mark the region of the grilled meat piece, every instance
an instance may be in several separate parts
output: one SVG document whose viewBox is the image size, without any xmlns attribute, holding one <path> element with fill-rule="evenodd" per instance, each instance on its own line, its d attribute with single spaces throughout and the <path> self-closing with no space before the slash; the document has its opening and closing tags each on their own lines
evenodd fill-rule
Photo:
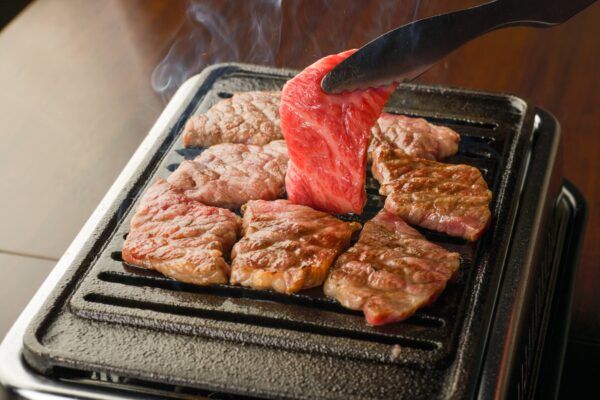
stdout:
<svg viewBox="0 0 600 400">
<path fill-rule="evenodd" d="M 213 146 L 204 151 L 193 161 L 184 161 L 168 179 L 169 183 L 182 190 L 185 195 L 204 204 L 233 209 L 238 208 L 250 200 L 260 199 L 273 200 L 283 196 L 285 192 L 285 177 L 288 161 L 287 148 L 284 140 L 276 140 L 264 146 L 226 143 Z"/>
<path fill-rule="evenodd" d="M 457 154 L 460 137 L 458 133 L 447 127 L 435 125 L 430 123 L 424 119 L 391 114 L 383 112 L 372 130 L 372 139 L 368 154 L 372 157 L 372 153 L 379 144 L 385 143 L 402 150 L 408 155 L 415 157 L 433 160 L 439 160 Z"/>
<path fill-rule="evenodd" d="M 180 281 L 201 285 L 227 283 L 230 269 L 225 259 L 238 236 L 241 219 L 229 210 L 207 206 L 188 198 L 164 180 L 159 179 L 144 194 L 131 221 L 131 228 L 122 250 L 123 259 L 129 264 L 158 271 L 167 276 Z"/>
<path fill-rule="evenodd" d="M 232 249 L 232 264 L 231 283 L 262 289 L 271 289 L 283 293 L 293 293 L 303 289 L 322 285 L 330 266 L 341 252 L 348 247 L 353 232 L 360 228 L 360 224 L 344 222 L 326 213 L 314 210 L 307 206 L 297 205 L 285 200 L 265 201 L 258 200 L 248 202 L 243 208 L 243 237 Z"/>
<path fill-rule="evenodd" d="M 286 188 L 288 199 L 294 203 L 307 205 L 317 209 L 334 213 L 361 213 L 366 200 L 365 185 L 366 159 L 371 129 L 375 123 L 395 85 L 374 89 L 373 88 L 334 95 L 325 93 L 320 86 L 322 78 L 340 62 L 352 54 L 353 50 L 336 55 L 332 55 L 319 60 L 287 82 L 282 92 L 280 112 L 282 130 L 287 144 L 290 161 L 286 178 Z"/>
<path fill-rule="evenodd" d="M 459 254 L 448 251 L 428 241 L 420 234 L 401 219 L 388 211 L 382 210 L 370 221 L 365 224 L 357 243 L 338 258 L 324 285 L 325 294 L 338 300 L 344 307 L 363 311 L 369 325 L 380 325 L 403 320 L 411 316 L 416 310 L 433 302 L 444 289 L 448 281 L 459 268 Z"/>
<path fill-rule="evenodd" d="M 281 131 L 279 113 L 280 91 L 253 91 L 251 92 L 243 92 L 234 94 L 231 98 L 222 100 L 214 105 L 204 114 L 193 116 L 187 121 L 183 135 L 183 142 L 185 147 L 206 147 L 220 143 L 238 143 L 258 145 L 263 145 L 275 140 L 283 138 Z"/>
<path fill-rule="evenodd" d="M 452 165 L 408 156 L 398 149 L 394 149 L 387 145 L 381 145 L 374 151 L 372 170 L 374 177 L 381 183 L 380 194 L 388 196 L 385 202 L 385 209 L 405 219 L 408 223 L 473 241 L 478 240 L 488 226 L 491 218 L 489 206 L 492 196 L 478 168 L 466 165 Z"/>
</svg>

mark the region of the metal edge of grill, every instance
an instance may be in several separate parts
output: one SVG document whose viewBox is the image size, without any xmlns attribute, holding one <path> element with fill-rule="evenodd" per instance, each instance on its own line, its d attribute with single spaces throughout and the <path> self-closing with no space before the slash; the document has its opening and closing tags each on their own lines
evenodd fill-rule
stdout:
<svg viewBox="0 0 600 400">
<path fill-rule="evenodd" d="M 46 309 L 47 313 L 43 313 L 39 315 L 35 324 L 34 323 L 35 328 L 30 328 L 25 342 L 26 346 L 26 357 L 35 368 L 40 370 L 48 369 L 50 370 L 60 364 L 68 368 L 73 366 L 73 363 L 63 360 L 61 362 L 54 364 L 44 365 L 45 360 L 39 360 L 36 356 L 40 354 L 39 350 L 43 349 L 45 344 L 41 343 L 44 335 L 44 330 L 48 328 L 48 324 L 51 324 L 50 318 L 50 314 L 55 313 L 61 308 L 63 304 L 67 302 L 70 295 L 73 284 L 64 286 L 64 290 L 61 294 L 54 292 L 54 299 L 49 300 L 50 305 L 47 303 Z M 114 226 L 119 222 L 122 223 L 121 218 L 125 213 L 134 203 L 138 195 L 143 191 L 143 187 L 150 177 L 156 170 L 156 168 L 160 168 L 174 164 L 168 160 L 169 145 L 164 146 L 166 142 L 173 141 L 180 129 L 182 124 L 189 114 L 194 111 L 193 102 L 189 107 L 188 105 L 186 112 L 180 117 L 178 122 L 169 132 L 165 140 L 154 155 L 156 157 L 151 157 L 150 152 L 148 158 L 156 158 L 157 154 L 159 160 L 149 160 L 148 164 L 152 165 L 154 161 L 155 166 L 160 163 L 161 167 L 149 168 L 147 165 L 144 170 L 140 172 L 137 180 L 137 184 L 130 186 L 131 191 L 122 199 L 126 200 L 127 205 L 123 207 L 123 201 L 120 206 L 113 207 L 114 214 L 112 216 L 112 221 L 108 221 L 107 225 L 113 224 L 113 229 L 107 228 L 107 230 L 114 230 Z M 481 106 L 480 102 L 490 101 L 502 99 L 505 101 L 516 103 L 515 107 L 521 107 L 521 112 L 528 111 L 528 116 L 521 115 L 517 117 L 520 123 L 525 126 L 518 125 L 518 130 L 513 133 L 517 136 L 525 131 L 532 130 L 531 126 L 528 126 L 528 119 L 532 119 L 531 114 L 533 110 L 524 107 L 524 103 L 520 102 L 514 98 L 503 97 L 498 95 L 482 94 L 480 93 L 456 90 L 442 89 L 441 92 L 451 93 L 451 95 L 459 95 L 466 96 L 467 100 L 461 104 L 476 103 L 475 105 Z M 489 119 L 486 120 L 485 115 L 478 121 L 474 121 L 470 119 L 464 120 L 464 114 L 449 115 L 447 114 L 433 112 L 428 115 L 422 115 L 434 120 L 436 122 L 452 122 L 460 124 L 464 127 L 469 127 L 475 129 L 495 129 L 494 123 L 490 122 L 494 120 L 494 115 L 488 115 Z M 218 77 L 226 74 L 232 72 L 239 74 L 241 70 L 243 75 L 248 73 L 248 67 L 241 66 L 233 66 L 229 66 L 213 68 L 212 70 L 205 74 L 206 78 L 195 97 L 196 101 L 200 100 L 212 85 L 218 82 Z M 507 171 L 505 165 L 498 167 L 494 178 L 496 189 L 501 180 L 505 180 L 501 183 L 506 186 L 508 185 L 517 186 L 519 185 L 519 181 L 524 173 L 523 171 L 517 171 L 514 166 Z M 512 145 L 516 147 L 508 149 L 505 147 L 509 145 L 508 140 L 507 142 L 502 150 L 504 152 L 508 151 L 512 159 L 502 161 L 509 163 L 521 164 L 523 160 L 520 160 L 519 157 L 524 157 L 523 150 L 527 148 L 528 140 L 527 138 L 519 138 L 520 140 L 513 141 Z M 495 218 L 499 218 L 503 217 L 509 220 L 514 218 L 516 206 L 516 202 L 513 201 L 503 205 L 499 203 L 506 200 L 501 196 L 497 196 L 493 207 L 497 208 L 502 206 L 501 212 L 495 213 Z M 157 277 L 150 277 L 142 275 L 129 274 L 139 281 L 140 279 L 144 282 L 140 283 L 145 285 L 149 282 L 160 282 L 158 285 L 161 290 L 165 288 L 173 285 L 172 281 Z M 74 312 L 84 315 L 88 318 L 95 318 L 101 321 L 110 322 L 118 322 L 113 319 L 111 321 L 110 314 L 107 318 L 106 314 L 98 313 L 94 315 L 85 315 L 85 307 L 78 309 L 77 307 L 81 304 L 75 304 L 77 301 L 71 301 L 71 305 Z M 81 264 L 74 263 L 73 269 L 79 269 L 79 271 L 73 271 L 74 275 L 76 273 L 82 274 L 88 267 L 92 261 L 94 250 L 100 250 L 92 246 L 87 249 L 89 251 L 87 260 L 80 260 Z M 407 90 L 419 90 L 423 91 L 425 99 L 429 95 L 435 98 L 435 96 L 440 96 L 440 89 L 434 88 L 424 88 L 411 85 L 406 85 L 402 87 Z M 409 96 L 398 99 L 402 105 L 402 110 L 408 110 L 410 115 L 410 110 L 417 108 L 414 104 L 410 104 L 411 98 Z M 302 298 L 301 302 L 315 302 L 322 306 L 335 308 L 335 304 L 326 305 L 328 300 L 315 298 L 309 296 L 311 299 Z M 119 279 L 118 274 L 114 274 L 113 272 L 104 275 L 104 279 L 98 281 L 113 283 L 116 282 L 110 282 L 111 279 Z M 143 321 L 141 324 L 140 321 L 149 320 L 144 317 L 134 320 L 133 316 L 131 321 L 124 320 L 120 320 L 119 323 L 139 324 L 144 326 Z M 259 69 L 262 70 L 264 76 L 264 71 L 268 71 L 272 74 L 279 74 L 281 80 L 282 80 L 291 75 L 287 72 L 282 75 L 280 70 L 271 70 Z M 473 281 L 479 278 L 475 272 L 471 272 L 468 277 L 468 282 L 464 282 L 466 286 L 469 287 Z M 496 226 L 499 224 L 494 224 L 494 236 L 498 236 L 497 230 L 504 228 L 510 232 L 512 224 L 507 224 L 507 226 Z M 364 357 L 364 354 L 349 354 L 359 359 L 364 358 L 372 361 L 377 359 L 381 362 L 382 360 L 378 357 L 373 358 L 371 357 Z M 417 354 L 416 364 L 424 364 L 418 360 L 422 360 L 423 354 Z M 353 317 L 362 319 L 362 317 L 350 315 L 352 313 L 340 313 L 346 316 Z M 221 71 L 219 76 L 211 76 L 211 72 L 215 71 Z M 106 235 L 102 241 L 102 236 L 107 234 L 106 233 L 99 235 L 101 241 L 106 242 L 111 240 L 106 240 Z M 489 242 L 491 234 L 486 234 L 486 238 L 482 240 L 486 242 Z M 385 345 L 389 345 L 388 339 L 381 339 L 380 341 Z M 253 74 L 255 68 L 251 67 L 250 72 L 251 76 L 256 77 L 256 74 Z M 485 290 L 481 282 L 477 285 L 479 290 Z M 152 329 L 161 329 L 165 327 L 159 324 Z M 432 234 L 429 237 L 433 237 L 434 241 L 441 239 Z M 82 277 L 80 276 L 72 276 L 76 282 Z M 383 335 L 379 335 L 380 338 L 389 337 L 389 334 L 385 333 Z M 223 290 L 226 292 L 231 289 L 223 288 L 217 288 L 216 290 Z M 404 359 L 403 361 L 408 361 L 409 366 L 413 364 L 410 359 Z M 284 335 L 283 340 L 285 341 L 290 339 L 288 335 Z M 417 345 L 417 351 L 425 350 L 426 351 L 434 351 L 436 350 L 419 349 Z M 356 343 L 351 343 L 349 347 L 354 348 L 356 347 Z M 272 79 L 272 75 L 266 74 L 266 79 Z M 194 289 L 186 288 L 186 290 L 193 292 L 198 291 Z M 484 260 L 485 265 L 480 266 L 485 268 L 489 262 Z M 308 349 L 309 352 L 316 351 L 320 351 L 317 349 Z M 100 299 L 100 303 L 106 303 L 105 298 L 104 300 Z M 289 346 L 284 343 L 284 348 L 289 349 Z M 306 347 L 300 349 L 300 351 L 307 351 Z M 217 91 L 217 95 L 225 92 L 221 91 Z M 422 317 L 422 319 L 427 321 L 427 316 Z M 150 309 L 151 312 L 155 312 L 159 310 Z M 383 359 L 384 362 L 389 362 L 389 359 Z M 463 302 L 467 301 L 467 298 L 462 298 Z M 393 340 L 402 337 L 400 336 L 396 336 Z M 337 354 L 349 356 L 347 354 L 342 354 L 343 352 Z M 476 293 L 471 293 L 472 297 L 476 295 Z M 83 299 L 85 302 L 85 295 L 79 300 Z M 187 334 L 191 334 L 194 335 L 196 333 L 191 332 Z M 125 371 L 112 371 L 115 372 L 127 372 Z M 162 158 L 162 164 L 158 161 Z M 52 353 L 52 351 L 48 351 L 46 354 Z M 465 153 L 458 157 L 465 156 Z M 239 291 L 244 289 L 234 289 Z M 323 348 L 322 343 L 319 347 Z M 454 244 L 450 243 L 450 245 L 456 245 L 456 243 Z M 484 246 L 489 246 L 488 244 L 484 244 Z M 150 279 L 146 281 L 143 281 L 144 279 Z M 318 333 L 322 335 L 323 331 Z M 477 101 L 473 99 L 477 97 Z M 166 157 L 160 157 L 164 155 L 166 155 Z M 526 131 L 523 135 L 526 136 Z M 456 325 L 454 330 L 457 330 Z M 497 274 L 501 272 L 496 271 Z M 434 325 L 439 323 L 435 322 Z M 370 332 L 369 335 L 373 336 Z M 78 266 L 81 268 L 76 268 Z M 97 326 L 102 326 L 101 324 Z"/>
<path fill-rule="evenodd" d="M 491 337 L 486 351 L 489 355 L 483 365 L 479 394 L 481 398 L 489 397 L 492 391 L 501 397 L 522 399 L 534 397 L 546 333 L 549 323 L 555 288 L 563 283 L 557 282 L 558 274 L 565 274 L 565 268 L 576 268 L 572 260 L 564 260 L 563 252 L 568 252 L 569 247 L 576 246 L 581 239 L 577 236 L 571 237 L 566 231 L 573 228 L 571 220 L 584 218 L 585 211 L 576 207 L 585 207 L 585 202 L 572 186 L 566 186 L 558 173 L 561 165 L 555 161 L 548 169 L 530 168 L 528 175 L 528 191 L 521 194 L 520 202 L 529 212 L 521 214 L 515 227 L 512 256 L 508 262 L 502 285 L 502 291 L 498 296 L 493 323 L 496 330 L 503 333 L 504 340 L 500 343 L 497 337 Z M 540 158 L 557 159 L 560 139 L 558 123 L 547 111 L 537 108 L 536 119 L 556 133 L 551 137 L 536 134 L 533 138 L 533 145 L 543 150 L 532 152 L 528 163 L 537 164 Z M 554 390 L 551 382 L 546 382 L 547 392 Z M 530 193 L 540 193 L 544 196 L 533 197 Z M 580 221 L 576 229 L 582 229 Z M 535 230 L 527 229 L 533 225 Z M 573 196 L 579 196 L 575 202 Z"/>
</svg>

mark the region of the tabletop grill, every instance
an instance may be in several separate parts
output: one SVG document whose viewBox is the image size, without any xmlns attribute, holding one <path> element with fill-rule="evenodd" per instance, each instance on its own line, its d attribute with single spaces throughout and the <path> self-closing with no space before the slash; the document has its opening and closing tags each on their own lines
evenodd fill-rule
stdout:
<svg viewBox="0 0 600 400">
<path fill-rule="evenodd" d="M 167 122 L 151 133 L 113 189 L 114 198 L 105 200 L 92 219 L 95 224 L 63 267 L 67 270 L 25 331 L 23 354 L 29 373 L 49 377 L 53 382 L 88 393 L 113 396 L 137 394 L 186 398 L 193 396 L 216 398 L 396 398 L 471 397 L 493 393 L 527 398 L 539 390 L 536 384 L 558 274 L 573 270 L 581 229 L 582 201 L 574 188 L 561 186 L 554 161 L 559 133 L 552 116 L 513 96 L 417 85 L 401 85 L 388 102 L 385 111 L 421 117 L 453 128 L 461 134 L 459 153 L 446 161 L 479 167 L 493 193 L 491 229 L 476 244 L 421 229 L 426 238 L 462 255 L 459 273 L 433 306 L 419 311 L 406 322 L 370 328 L 361 313 L 343 308 L 317 288 L 290 295 L 226 285 L 201 287 L 172 280 L 154 272 L 123 264 L 121 250 L 137 200 L 157 176 L 165 178 L 185 159 L 193 159 L 202 149 L 184 149 L 179 136 L 188 116 L 206 111 L 213 103 L 238 91 L 279 89 L 293 72 L 238 64 L 215 65 L 184 85 L 160 118 Z M 384 205 L 375 180 L 367 175 L 368 203 L 362 216 L 344 215 L 339 217 L 366 222 Z"/>
</svg>

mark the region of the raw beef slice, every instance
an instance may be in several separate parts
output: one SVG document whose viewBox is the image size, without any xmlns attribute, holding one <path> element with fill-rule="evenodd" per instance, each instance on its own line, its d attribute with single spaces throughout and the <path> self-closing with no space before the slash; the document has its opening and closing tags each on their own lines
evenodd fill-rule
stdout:
<svg viewBox="0 0 600 400">
<path fill-rule="evenodd" d="M 365 186 L 366 158 L 371 131 L 395 85 L 337 94 L 327 94 L 320 87 L 322 78 L 339 63 L 355 51 L 350 50 L 343 53 L 326 57 L 308 67 L 294 78 L 287 82 L 283 89 L 280 108 L 281 128 L 287 144 L 290 161 L 286 178 L 286 190 L 290 201 L 333 213 L 361 213 L 366 200 Z"/>
</svg>

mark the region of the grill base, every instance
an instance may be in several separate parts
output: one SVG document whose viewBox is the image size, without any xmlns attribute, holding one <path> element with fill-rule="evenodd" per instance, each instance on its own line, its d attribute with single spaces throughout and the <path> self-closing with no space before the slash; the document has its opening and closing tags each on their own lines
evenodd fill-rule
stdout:
<svg viewBox="0 0 600 400">
<path fill-rule="evenodd" d="M 431 308 L 422 311 L 405 323 L 376 328 L 366 326 L 362 316 L 342 308 L 316 291 L 290 296 L 226 286 L 203 288 L 177 283 L 151 273 L 123 266 L 118 256 L 135 202 L 156 176 L 166 177 L 178 162 L 195 154 L 181 148 L 178 138 L 184 123 L 193 112 L 201 112 L 230 92 L 245 90 L 272 90 L 281 86 L 291 72 L 238 65 L 215 66 L 194 80 L 194 87 L 185 86 L 190 95 L 167 107 L 171 122 L 155 133 L 155 141 L 140 150 L 145 154 L 127 179 L 122 181 L 111 204 L 104 202 L 93 232 L 71 261 L 63 283 L 56 288 L 26 332 L 24 355 L 31 368 L 53 378 L 89 384 L 112 384 L 146 392 L 152 385 L 177 397 L 191 390 L 200 395 L 214 392 L 260 397 L 315 398 L 428 398 L 441 395 L 463 397 L 476 391 L 483 353 L 507 257 L 524 256 L 518 251 L 513 255 L 511 245 L 514 223 L 520 204 L 529 203 L 521 195 L 532 149 L 540 156 L 535 159 L 535 168 L 550 175 L 558 135 L 542 117 L 535 130 L 538 139 L 533 141 L 535 109 L 516 97 L 442 88 L 403 85 L 391 99 L 388 111 L 420 116 L 455 128 L 463 138 L 459 154 L 449 162 L 463 162 L 478 166 L 483 171 L 494 194 L 492 227 L 480 242 L 472 244 L 427 231 L 428 238 L 462 255 L 460 276 Z M 549 191 L 530 193 L 523 192 L 534 200 L 550 197 Z"/>
</svg>

